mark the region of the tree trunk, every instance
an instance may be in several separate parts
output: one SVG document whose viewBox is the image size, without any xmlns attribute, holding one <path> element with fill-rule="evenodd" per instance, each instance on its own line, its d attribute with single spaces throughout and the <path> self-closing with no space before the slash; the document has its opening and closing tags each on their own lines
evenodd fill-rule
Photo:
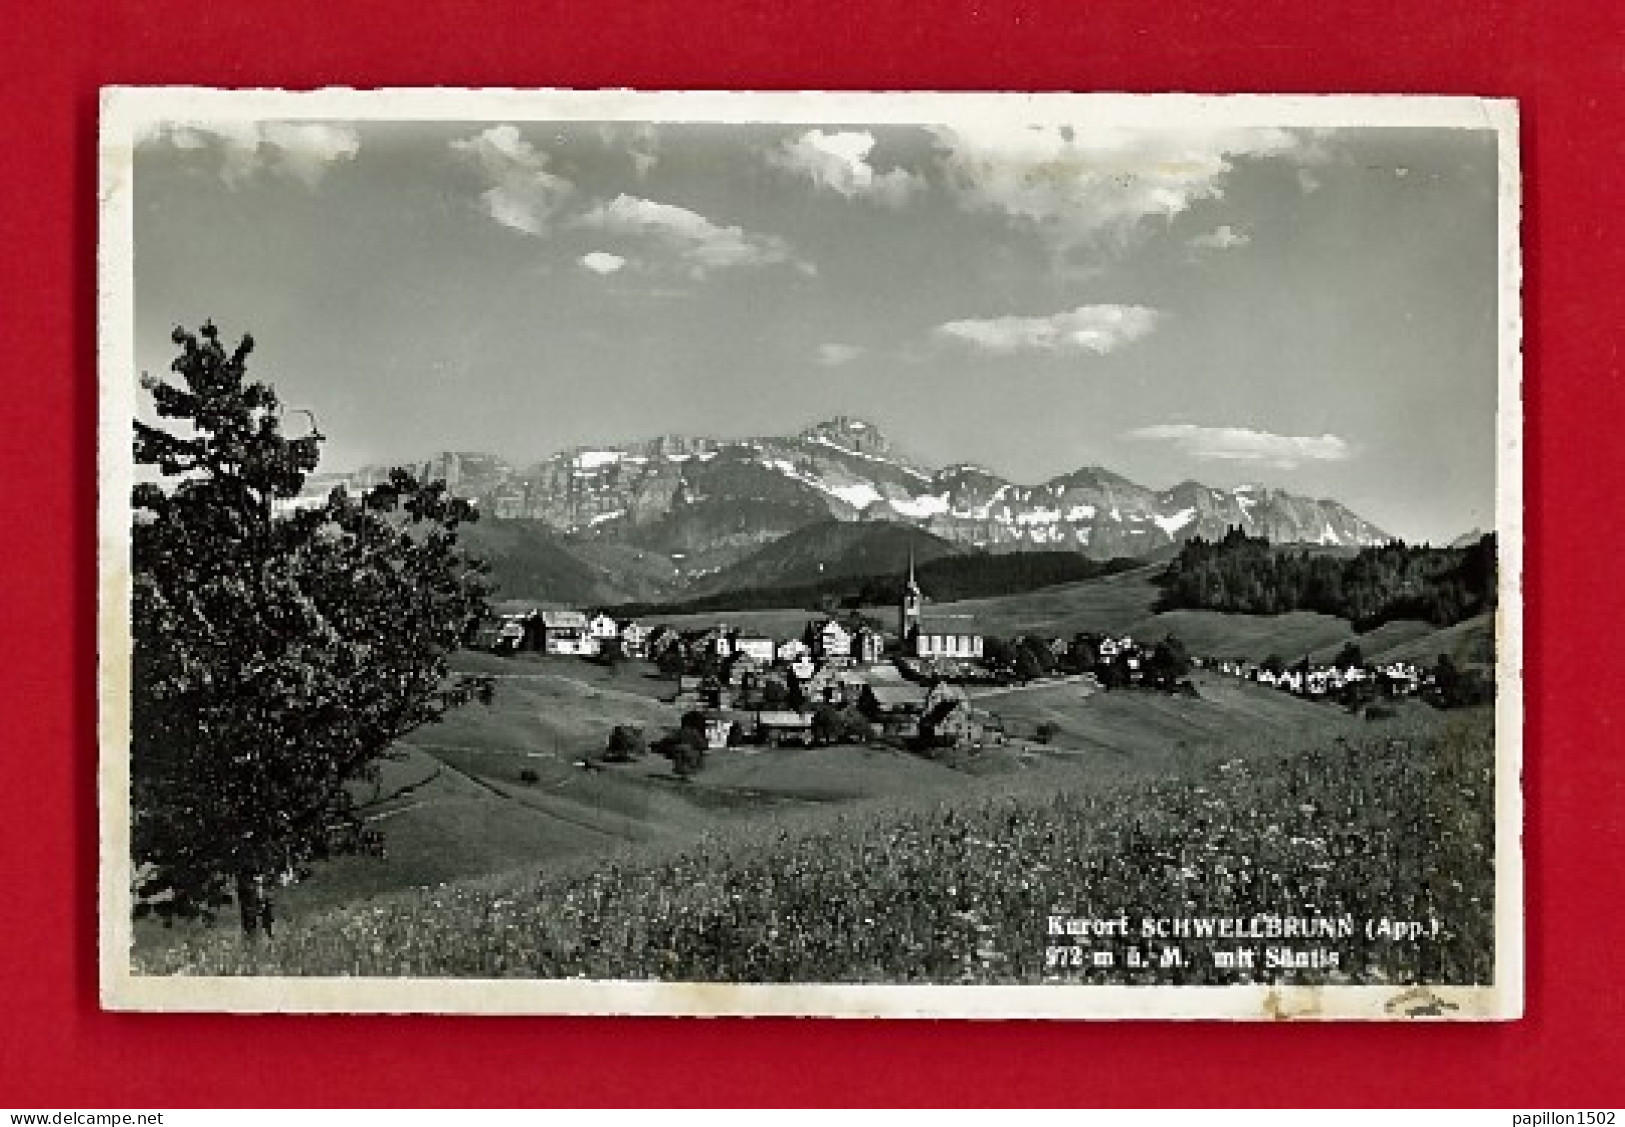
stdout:
<svg viewBox="0 0 1625 1127">
<path fill-rule="evenodd" d="M 236 890 L 242 930 L 245 937 L 251 939 L 271 936 L 273 921 L 273 901 L 266 889 L 266 882 L 263 874 L 241 869 L 236 875 Z"/>
</svg>

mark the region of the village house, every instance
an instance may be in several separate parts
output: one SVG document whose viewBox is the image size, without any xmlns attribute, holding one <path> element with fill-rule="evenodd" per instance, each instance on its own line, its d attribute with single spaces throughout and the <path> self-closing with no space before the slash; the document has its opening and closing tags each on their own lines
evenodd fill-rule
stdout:
<svg viewBox="0 0 1625 1127">
<path fill-rule="evenodd" d="M 975 709 L 962 689 L 944 682 L 937 685 L 927 694 L 926 709 L 919 722 L 919 737 L 926 746 L 941 748 L 968 748 L 1003 742 L 1003 725 L 989 713 Z"/>
<path fill-rule="evenodd" d="M 732 687 L 746 690 L 756 688 L 760 674 L 764 667 L 762 663 L 748 654 L 737 653 L 725 663 L 724 674 L 727 684 Z"/>
<path fill-rule="evenodd" d="M 673 644 L 681 654 L 686 662 L 691 663 L 711 653 L 710 640 L 714 632 L 707 629 L 685 629 L 680 632 Z"/>
<path fill-rule="evenodd" d="M 882 662 L 886 647 L 886 640 L 883 632 L 866 627 L 857 631 L 853 639 L 853 655 L 858 663 L 868 665 Z"/>
<path fill-rule="evenodd" d="M 616 620 L 606 614 L 600 612 L 589 619 L 587 628 L 589 636 L 596 641 L 601 651 L 611 648 L 609 643 L 618 642 L 620 635 L 620 627 Z"/>
<path fill-rule="evenodd" d="M 806 701 L 812 704 L 832 704 L 841 703 L 843 699 L 835 668 L 831 666 L 815 667 L 806 678 L 797 677 L 798 685 Z"/>
<path fill-rule="evenodd" d="M 680 644 L 680 636 L 675 628 L 662 624 L 649 629 L 643 639 L 644 653 L 651 659 L 658 659 L 672 646 Z"/>
<path fill-rule="evenodd" d="M 725 709 L 734 707 L 739 691 L 712 674 L 695 676 L 685 675 L 678 680 L 678 690 L 672 699 L 672 704 L 685 709 Z"/>
<path fill-rule="evenodd" d="M 719 750 L 727 748 L 735 725 L 733 718 L 725 713 L 717 712 L 704 715 L 704 734 L 707 750 Z"/>
<path fill-rule="evenodd" d="M 730 745 L 756 742 L 761 737 L 757 711 L 750 709 L 745 709 L 735 705 L 725 710 L 721 714 L 730 721 L 731 727 L 729 738 Z"/>
<path fill-rule="evenodd" d="M 722 661 L 730 657 L 733 652 L 732 640 L 726 627 L 719 626 L 701 632 L 698 640 L 697 653 Z"/>
<path fill-rule="evenodd" d="M 799 684 L 808 702 L 844 706 L 857 703 L 867 682 L 866 678 L 852 669 L 833 665 L 827 665 L 818 669 L 811 677 Z"/>
<path fill-rule="evenodd" d="M 1096 646 L 1100 661 L 1111 661 L 1121 654 L 1138 654 L 1138 647 L 1132 637 L 1126 634 L 1116 638 L 1109 636 L 1102 637 Z"/>
<path fill-rule="evenodd" d="M 625 620 L 618 623 L 621 652 L 629 657 L 642 658 L 648 655 L 648 640 L 651 632 L 647 628 L 632 620 Z"/>
<path fill-rule="evenodd" d="M 860 710 L 884 735 L 911 738 L 918 734 L 919 723 L 926 710 L 927 690 L 915 684 L 871 684 L 865 684 L 859 703 Z"/>
<path fill-rule="evenodd" d="M 842 660 L 850 660 L 852 648 L 852 636 L 837 620 L 828 619 L 809 623 L 808 630 L 809 642 L 813 655 L 826 661 L 833 659 Z"/>
<path fill-rule="evenodd" d="M 531 615 L 527 613 L 514 613 L 483 619 L 475 628 L 470 643 L 470 647 L 497 653 L 513 653 L 526 647 L 531 631 Z"/>
<path fill-rule="evenodd" d="M 765 636 L 745 635 L 740 634 L 733 639 L 733 649 L 737 654 L 749 657 L 762 665 L 771 665 L 775 658 L 776 648 L 773 639 Z"/>
<path fill-rule="evenodd" d="M 1416 691 L 1421 683 L 1421 673 L 1417 666 L 1406 662 L 1392 662 L 1376 667 L 1379 677 L 1384 678 L 1392 691 L 1400 695 L 1407 695 Z"/>
<path fill-rule="evenodd" d="M 735 688 L 716 676 L 708 675 L 703 678 L 699 691 L 700 700 L 705 707 L 717 709 L 726 709 L 732 707 L 737 695 Z"/>
<path fill-rule="evenodd" d="M 773 747 L 789 744 L 808 746 L 812 744 L 812 718 L 810 714 L 787 710 L 764 710 L 756 714 L 756 734 L 759 741 Z"/>
<path fill-rule="evenodd" d="M 492 649 L 510 653 L 516 652 L 525 645 L 529 631 L 530 615 L 509 615 L 503 617 Z"/>
<path fill-rule="evenodd" d="M 778 662 L 788 665 L 792 665 L 802 659 L 810 656 L 811 651 L 808 645 L 800 639 L 788 639 L 777 646 L 775 656 Z"/>
<path fill-rule="evenodd" d="M 541 614 L 542 646 L 544 652 L 554 655 L 590 656 L 598 653 L 597 641 L 590 633 L 587 617 L 583 612 L 568 610 L 542 610 Z"/>
</svg>

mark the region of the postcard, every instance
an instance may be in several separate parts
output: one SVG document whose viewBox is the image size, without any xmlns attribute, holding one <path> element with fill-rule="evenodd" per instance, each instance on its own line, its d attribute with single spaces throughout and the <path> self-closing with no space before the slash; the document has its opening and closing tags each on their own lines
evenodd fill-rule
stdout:
<svg viewBox="0 0 1625 1127">
<path fill-rule="evenodd" d="M 1014 1018 L 1507 1019 L 1522 1013 L 1520 192 L 1516 105 L 1478 98 L 1002 94 L 109 88 L 101 119 L 99 576 L 102 1003 L 123 1010 Z"/>
</svg>

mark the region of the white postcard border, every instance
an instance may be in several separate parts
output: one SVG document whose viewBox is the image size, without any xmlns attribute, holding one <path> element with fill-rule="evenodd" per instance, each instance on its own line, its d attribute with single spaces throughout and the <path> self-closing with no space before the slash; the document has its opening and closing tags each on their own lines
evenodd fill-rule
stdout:
<svg viewBox="0 0 1625 1127">
<path fill-rule="evenodd" d="M 220 90 L 189 87 L 114 87 L 102 91 L 99 187 L 98 667 L 100 867 L 98 901 L 101 1003 L 120 1011 L 878 1017 L 894 1018 L 1325 1019 L 1508 1019 L 1522 1017 L 1524 1005 L 1523 802 L 1523 437 L 1519 139 L 1517 106 L 1513 100 L 1423 96 L 783 92 L 455 89 Z M 129 824 L 130 488 L 134 477 L 128 425 L 134 412 L 133 248 L 133 153 L 136 143 L 159 124 L 219 123 L 273 118 L 306 121 L 609 121 L 936 124 L 948 105 L 955 121 L 1214 127 L 1218 126 L 1452 128 L 1491 130 L 1499 137 L 1499 329 L 1497 519 L 1500 600 L 1497 614 L 1495 983 L 1480 987 L 1023 985 L 1019 986 L 791 985 L 505 980 L 148 976 L 133 974 Z"/>
</svg>

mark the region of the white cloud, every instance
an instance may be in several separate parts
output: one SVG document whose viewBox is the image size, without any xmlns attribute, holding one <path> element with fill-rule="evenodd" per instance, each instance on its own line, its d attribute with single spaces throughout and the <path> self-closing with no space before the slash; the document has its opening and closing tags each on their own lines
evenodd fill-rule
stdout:
<svg viewBox="0 0 1625 1127">
<path fill-rule="evenodd" d="M 599 251 L 592 251 L 580 257 L 579 261 L 582 266 L 595 273 L 602 275 L 612 274 L 623 268 L 627 263 L 627 259 L 622 256 L 607 252 Z"/>
<path fill-rule="evenodd" d="M 817 362 L 828 367 L 840 366 L 851 362 L 866 354 L 867 350 L 861 347 L 838 342 L 826 342 L 819 345 L 816 351 Z"/>
<path fill-rule="evenodd" d="M 1049 316 L 1005 316 L 996 318 L 957 320 L 939 325 L 934 331 L 937 336 L 989 353 L 1007 355 L 1025 351 L 1105 354 L 1151 333 L 1161 315 L 1155 310 L 1140 305 L 1085 305 Z"/>
<path fill-rule="evenodd" d="M 1167 442 L 1191 457 L 1208 460 L 1267 462 L 1289 469 L 1307 461 L 1341 461 L 1349 458 L 1353 451 L 1346 441 L 1334 435 L 1308 436 L 1287 436 L 1239 427 L 1208 427 L 1189 424 L 1159 424 L 1128 431 L 1127 438 Z"/>
<path fill-rule="evenodd" d="M 1289 157 L 1308 160 L 1314 141 L 1280 129 L 1216 129 L 1197 131 L 1047 126 L 1012 127 L 991 124 L 934 129 L 949 187 L 963 208 L 1005 215 L 1034 229 L 1059 252 L 1132 239 L 1141 221 L 1151 217 L 1171 218 L 1189 209 L 1195 202 L 1222 197 L 1226 178 L 1239 158 Z"/>
<path fill-rule="evenodd" d="M 360 150 L 360 136 L 352 127 L 319 123 L 241 121 L 237 122 L 169 123 L 159 127 L 150 139 L 184 150 L 214 149 L 220 157 L 219 175 L 226 184 L 234 188 L 264 170 L 294 177 L 311 189 L 317 186 L 332 164 L 355 159 Z"/>
<path fill-rule="evenodd" d="M 628 148 L 628 154 L 639 180 L 644 180 L 658 161 L 658 148 L 656 136 L 653 126 L 643 122 L 635 128 L 633 139 Z"/>
<path fill-rule="evenodd" d="M 451 148 L 475 163 L 490 186 L 480 196 L 490 217 L 500 224 L 533 235 L 544 235 L 553 218 L 574 192 L 574 186 L 566 179 L 547 171 L 548 156 L 521 136 L 515 125 L 505 124 L 489 128 L 471 137 L 452 141 Z"/>
<path fill-rule="evenodd" d="M 768 152 L 767 159 L 771 165 L 808 178 L 816 185 L 839 193 L 849 198 L 869 198 L 891 206 L 898 206 L 923 185 L 923 181 L 900 167 L 879 174 L 868 159 L 876 143 L 874 136 L 866 131 L 826 132 L 814 129 L 788 140 Z"/>
<path fill-rule="evenodd" d="M 352 160 L 357 156 L 360 146 L 359 136 L 354 129 L 323 124 L 296 124 L 269 122 L 262 126 L 262 147 L 269 147 L 273 154 L 273 162 L 311 187 L 321 180 L 329 166 L 343 160 Z"/>
<path fill-rule="evenodd" d="M 1219 250 L 1248 245 L 1251 239 L 1249 234 L 1230 225 L 1226 224 L 1217 227 L 1211 231 L 1196 236 L 1189 240 L 1189 245 L 1197 248 Z"/>
<path fill-rule="evenodd" d="M 631 166 L 635 176 L 640 181 L 645 180 L 659 160 L 659 143 L 656 129 L 650 122 L 635 123 L 603 123 L 597 127 L 598 138 L 607 149 L 624 154 Z"/>
<path fill-rule="evenodd" d="M 596 205 L 577 221 L 581 224 L 621 238 L 654 242 L 676 255 L 692 276 L 703 277 L 714 270 L 792 264 L 806 272 L 813 272 L 811 266 L 796 259 L 783 239 L 747 232 L 737 226 L 722 226 L 693 211 L 681 207 L 623 194 L 610 201 Z"/>
</svg>

